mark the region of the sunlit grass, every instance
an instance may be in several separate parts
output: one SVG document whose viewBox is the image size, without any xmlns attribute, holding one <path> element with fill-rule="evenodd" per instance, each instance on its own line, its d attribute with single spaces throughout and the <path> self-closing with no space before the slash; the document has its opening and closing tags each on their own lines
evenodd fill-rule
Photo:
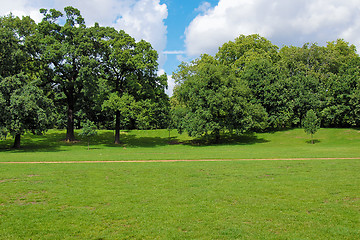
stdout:
<svg viewBox="0 0 360 240">
<path fill-rule="evenodd" d="M 0 164 L 0 239 L 356 239 L 360 234 L 360 176 L 360 160 L 332 160 L 277 161 L 185 162 L 161 163 L 85 163 L 63 164 Z M 355 129 L 321 129 L 315 136 L 316 144 L 309 144 L 310 139 L 301 128 L 271 133 L 260 133 L 236 137 L 227 135 L 222 136 L 223 141 L 220 145 L 209 144 L 208 140 L 195 139 L 182 135 L 164 130 L 142 131 L 124 131 L 121 136 L 122 145 L 113 145 L 113 131 L 100 131 L 97 137 L 91 140 L 90 150 L 87 150 L 87 141 L 79 137 L 80 143 L 64 143 L 65 131 L 52 130 L 43 136 L 25 135 L 22 140 L 23 147 L 19 150 L 11 149 L 12 139 L 0 141 L 0 162 L 10 161 L 41 162 L 113 160 L 209 159 L 333 158 L 360 158 L 360 132 Z"/>
<path fill-rule="evenodd" d="M 98 136 L 90 141 L 90 151 L 87 150 L 87 141 L 78 137 L 81 142 L 73 143 L 67 143 L 61 140 L 65 138 L 65 132 L 61 130 L 50 130 L 45 136 L 35 136 L 28 134 L 22 138 L 22 148 L 18 150 L 11 149 L 12 139 L 0 140 L 0 161 L 87 161 L 102 160 L 106 161 L 113 160 L 166 160 L 189 159 L 230 159 L 285 158 L 349 158 L 360 157 L 360 131 L 355 129 L 321 129 L 315 136 L 315 144 L 310 144 L 310 136 L 306 135 L 301 128 L 271 133 L 260 133 L 237 136 L 222 135 L 223 142 L 217 145 L 205 142 L 200 139 L 193 139 L 184 134 L 180 135 L 174 130 L 169 134 L 169 130 L 153 130 L 143 131 L 139 130 L 129 131 L 123 131 L 121 135 L 122 144 L 118 145 L 113 144 L 113 131 L 100 130 Z"/>
<path fill-rule="evenodd" d="M 0 239 L 357 239 L 360 234 L 360 188 L 360 160 L 315 160 L 313 161 L 251 161 L 227 162 L 128 163 L 54 164 L 0 164 Z"/>
</svg>

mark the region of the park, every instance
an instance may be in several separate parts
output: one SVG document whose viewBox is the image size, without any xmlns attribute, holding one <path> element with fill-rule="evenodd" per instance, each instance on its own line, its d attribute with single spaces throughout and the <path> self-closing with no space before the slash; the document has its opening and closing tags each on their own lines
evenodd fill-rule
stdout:
<svg viewBox="0 0 360 240">
<path fill-rule="evenodd" d="M 149 42 L 136 40 L 122 30 L 100 26 L 87 26 L 78 9 L 67 6 L 64 11 L 41 9 L 43 20 L 38 24 L 29 17 L 20 18 L 10 15 L 0 18 L 0 239 L 356 239 L 360 234 L 360 68 L 360 58 L 354 46 L 340 38 L 323 46 L 307 43 L 300 47 L 288 46 L 278 47 L 259 35 L 241 35 L 234 40 L 223 44 L 214 56 L 205 54 L 192 61 L 182 63 L 173 75 L 176 83 L 173 96 L 166 96 L 167 74 L 158 75 L 158 55 Z"/>
<path fill-rule="evenodd" d="M 38 238 L 43 239 L 241 239 L 330 239 L 355 239 L 359 233 L 359 179 L 360 164 L 359 153 L 360 131 L 353 129 L 320 129 L 315 138 L 317 143 L 312 144 L 309 136 L 300 128 L 285 131 L 244 136 L 227 140 L 220 144 L 204 145 L 172 130 L 170 137 L 172 142 L 178 141 L 183 144 L 169 144 L 168 130 L 138 130 L 121 132 L 123 145 L 109 144 L 107 140 L 113 136 L 113 131 L 101 131 L 91 140 L 90 151 L 85 140 L 72 144 L 58 139 L 65 132 L 52 130 L 45 135 L 36 137 L 30 134 L 24 136 L 24 146 L 21 150 L 11 149 L 12 139 L 0 143 L 0 192 L 1 238 L 10 239 Z"/>
</svg>

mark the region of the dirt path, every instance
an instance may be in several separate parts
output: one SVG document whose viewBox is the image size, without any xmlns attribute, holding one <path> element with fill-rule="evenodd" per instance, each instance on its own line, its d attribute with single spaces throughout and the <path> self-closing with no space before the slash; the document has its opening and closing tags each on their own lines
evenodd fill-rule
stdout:
<svg viewBox="0 0 360 240">
<path fill-rule="evenodd" d="M 112 161 L 60 161 L 56 162 L 48 161 L 38 162 L 34 161 L 28 162 L 14 162 L 16 161 L 8 162 L 0 162 L 0 164 L 62 164 L 85 163 L 143 163 L 166 162 L 215 162 L 242 161 L 294 161 L 298 160 L 302 161 L 313 160 L 360 160 L 360 156 L 359 158 L 292 158 L 260 159 L 211 159 L 189 160 L 132 160 L 124 161 L 126 160 Z"/>
</svg>

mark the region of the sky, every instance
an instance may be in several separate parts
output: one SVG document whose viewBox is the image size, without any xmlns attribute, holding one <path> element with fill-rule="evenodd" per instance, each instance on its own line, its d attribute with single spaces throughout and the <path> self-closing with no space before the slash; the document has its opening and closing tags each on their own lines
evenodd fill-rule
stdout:
<svg viewBox="0 0 360 240">
<path fill-rule="evenodd" d="M 225 42 L 232 41 L 241 34 L 247 35 L 256 33 L 268 39 L 274 44 L 280 47 L 287 45 L 301 46 L 305 43 L 316 43 L 323 46 L 327 42 L 342 38 L 360 48 L 360 0 L 221 0 L 0 0 L 0 16 L 11 14 L 18 16 L 29 15 L 37 22 L 41 21 L 42 16 L 39 12 L 40 8 L 63 10 L 64 6 L 74 6 L 80 10 L 88 26 L 92 26 L 96 22 L 103 26 L 111 26 L 117 29 L 123 29 L 137 40 L 145 39 L 159 52 L 159 74 L 167 72 L 169 88 L 166 92 L 171 95 L 174 82 L 171 76 L 182 61 L 188 62 L 204 53 L 215 54 L 220 46 Z"/>
</svg>

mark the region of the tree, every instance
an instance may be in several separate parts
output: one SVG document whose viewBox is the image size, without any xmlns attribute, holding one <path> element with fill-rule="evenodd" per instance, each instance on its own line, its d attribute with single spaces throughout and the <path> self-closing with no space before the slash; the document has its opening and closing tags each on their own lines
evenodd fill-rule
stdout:
<svg viewBox="0 0 360 240">
<path fill-rule="evenodd" d="M 268 115 L 268 127 L 277 128 L 290 125 L 289 123 L 293 115 L 291 109 L 287 107 L 288 102 L 283 93 L 286 91 L 286 82 L 281 80 L 278 63 L 280 59 L 277 46 L 272 44 L 269 40 L 258 35 L 255 34 L 247 36 L 241 35 L 233 41 L 223 44 L 216 55 L 216 59 L 220 62 L 231 67 L 235 75 L 245 81 L 248 85 L 251 91 L 253 97 L 250 102 L 260 104 L 266 109 Z"/>
<path fill-rule="evenodd" d="M 46 130 L 52 126 L 53 114 L 52 110 L 53 106 L 52 101 L 44 95 L 43 91 L 32 82 L 29 83 L 25 75 L 20 74 L 14 76 L 5 78 L 0 81 L 0 95 L 3 95 L 3 101 L 4 108 L 3 117 L 3 128 L 12 135 L 14 136 L 14 148 L 20 148 L 20 141 L 21 135 L 30 130 L 33 134 L 43 134 Z"/>
<path fill-rule="evenodd" d="M 260 56 L 268 59 L 272 62 L 276 62 L 279 58 L 278 53 L 278 47 L 265 38 L 264 38 L 257 34 L 247 36 L 241 35 L 234 40 L 224 44 L 220 47 L 216 57 L 222 64 L 230 65 L 239 72 L 247 63 L 251 62 L 251 60 Z"/>
<path fill-rule="evenodd" d="M 15 140 L 14 145 L 15 148 L 20 148 L 20 143 L 21 135 L 30 130 L 33 134 L 41 134 L 51 126 L 52 120 L 52 102 L 39 87 L 39 77 L 42 73 L 43 64 L 38 59 L 39 52 L 38 43 L 36 36 L 36 23 L 29 17 L 20 18 L 9 15 L 0 18 L 0 106 L 1 104 L 0 121 L 1 135 L 5 136 L 9 134 L 13 135 Z"/>
<path fill-rule="evenodd" d="M 5 138 L 6 138 L 8 131 L 7 133 L 6 124 L 6 118 L 4 113 L 0 112 L 0 139 Z M 0 108 L 3 112 L 5 109 L 6 105 L 6 101 L 4 97 L 0 91 Z"/>
<path fill-rule="evenodd" d="M 57 23 L 64 14 L 54 9 L 49 10 L 43 9 L 39 10 L 44 16 L 42 22 L 38 24 L 39 37 L 41 40 L 42 60 L 48 64 L 47 72 L 48 70 L 47 81 L 57 93 L 64 97 L 65 103 L 67 107 L 67 124 L 66 141 L 75 141 L 74 129 L 75 115 L 76 110 L 80 108 L 79 104 L 81 99 L 87 94 L 91 95 L 88 91 L 94 90 L 96 82 L 98 63 L 96 54 L 93 52 L 97 50 L 90 28 L 86 28 L 85 22 L 78 9 L 71 7 L 67 7 L 64 9 L 66 17 L 64 26 Z"/>
<path fill-rule="evenodd" d="M 322 120 L 322 124 L 327 127 L 355 127 L 359 126 L 359 96 L 360 84 L 359 80 L 360 76 L 360 70 L 359 66 L 360 62 L 360 58 L 356 51 L 355 46 L 348 43 L 341 39 L 336 40 L 338 41 L 329 42 L 326 48 L 326 63 L 328 71 L 323 82 L 324 105 L 320 114 Z"/>
<path fill-rule="evenodd" d="M 112 28 L 103 28 L 97 27 L 98 37 L 102 51 L 101 58 L 103 78 L 107 80 L 109 88 L 109 98 L 103 103 L 103 108 L 115 114 L 115 144 L 120 144 L 120 135 L 121 121 L 127 117 L 135 126 L 137 117 L 134 113 L 134 104 L 140 104 L 147 99 L 152 102 L 161 101 L 169 101 L 163 90 L 167 87 L 167 75 L 158 77 L 157 72 L 158 65 L 157 61 L 158 55 L 149 43 L 143 40 L 137 42 L 122 30 L 118 31 Z M 125 108 L 123 106 L 130 106 Z"/>
<path fill-rule="evenodd" d="M 210 134 L 214 136 L 216 142 L 220 141 L 220 131 L 226 130 L 232 132 L 240 133 L 251 130 L 264 128 L 266 124 L 266 113 L 263 107 L 258 104 L 253 104 L 250 102 L 251 94 L 250 90 L 245 83 L 235 76 L 234 72 L 228 66 L 221 64 L 215 59 L 208 55 L 202 55 L 201 57 L 190 64 L 183 64 L 179 66 L 179 70 L 173 75 L 178 84 L 174 90 L 172 112 L 172 120 L 179 132 L 187 131 L 189 135 L 198 137 Z"/>
<path fill-rule="evenodd" d="M 90 148 L 89 149 L 90 144 L 90 138 L 96 135 L 97 135 L 97 128 L 95 124 L 92 121 L 88 120 L 84 123 L 83 124 L 82 130 L 80 134 L 80 135 L 86 137 L 88 141 L 88 151 Z"/>
<path fill-rule="evenodd" d="M 136 118 L 137 112 L 137 103 L 134 98 L 134 97 L 128 94 L 124 94 L 120 97 L 118 93 L 115 92 L 110 94 L 107 100 L 105 100 L 102 106 L 104 111 L 117 112 L 117 113 L 119 117 L 118 121 L 115 125 L 119 127 L 118 131 L 120 131 L 121 122 L 123 127 L 127 127 L 131 125 L 131 120 L 135 118 Z M 115 135 L 118 139 L 119 138 L 120 132 Z M 115 141 L 115 145 L 116 144 L 120 143 Z M 122 117 L 120 120 L 120 116 Z"/>
<path fill-rule="evenodd" d="M 314 144 L 313 137 L 313 136 L 320 128 L 320 118 L 319 120 L 315 112 L 312 109 L 307 112 L 305 117 L 303 120 L 303 126 L 304 130 L 306 133 L 311 135 L 311 143 Z"/>
</svg>

